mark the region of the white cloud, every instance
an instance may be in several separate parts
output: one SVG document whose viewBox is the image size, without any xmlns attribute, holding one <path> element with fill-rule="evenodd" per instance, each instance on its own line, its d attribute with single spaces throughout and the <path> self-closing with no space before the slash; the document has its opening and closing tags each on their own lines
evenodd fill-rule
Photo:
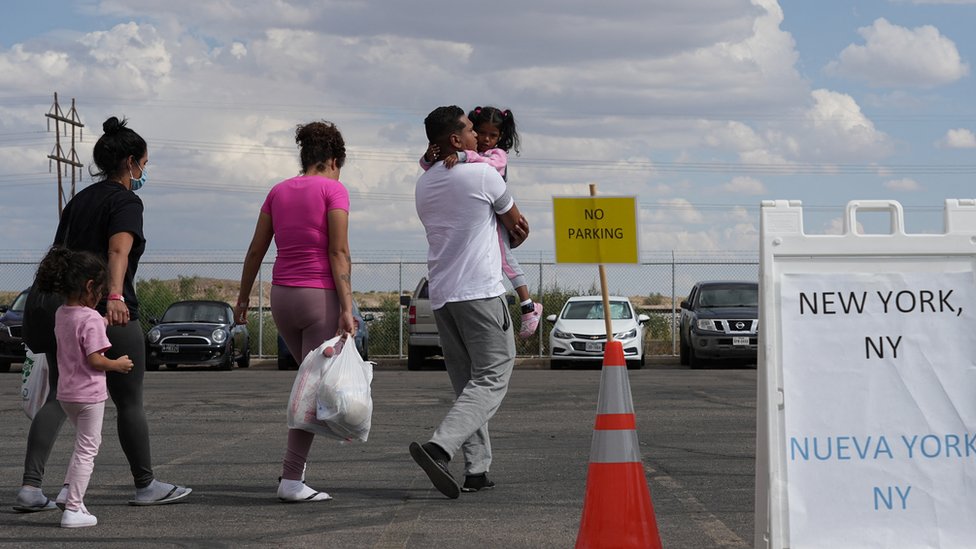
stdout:
<svg viewBox="0 0 976 549">
<path fill-rule="evenodd" d="M 969 66 L 961 57 L 954 42 L 941 34 L 935 26 L 926 25 L 910 29 L 895 25 L 880 17 L 869 27 L 862 27 L 858 31 L 865 41 L 864 45 L 851 44 L 841 52 L 838 59 L 830 62 L 825 69 L 828 74 L 860 80 L 877 87 L 897 87 L 930 88 L 954 82 L 969 74 Z"/>
<path fill-rule="evenodd" d="M 806 134 L 800 137 L 801 142 L 798 146 L 806 158 L 843 160 L 848 159 L 857 159 L 861 161 L 880 158 L 890 154 L 892 145 L 887 135 L 877 130 L 872 121 L 864 115 L 856 101 L 849 95 L 822 89 L 811 91 L 814 104 L 805 114 L 805 124 Z"/>
<path fill-rule="evenodd" d="M 649 221 L 652 223 L 675 224 L 692 224 L 704 222 L 705 218 L 703 215 L 691 202 L 684 198 L 658 200 L 658 207 L 652 210 L 649 215 Z"/>
<path fill-rule="evenodd" d="M 910 178 L 903 178 L 901 179 L 896 179 L 887 181 L 883 184 L 885 188 L 891 191 L 900 191 L 904 192 L 919 191 L 923 188 L 914 180 Z"/>
<path fill-rule="evenodd" d="M 41 51 L 32 51 L 26 48 L 21 44 L 16 44 L 8 51 L 0 53 L 0 73 L 4 74 L 4 78 L 0 82 L 0 90 L 9 93 L 18 93 L 26 89 L 33 89 L 41 86 L 43 82 L 59 79 L 68 72 L 70 61 L 69 55 L 65 52 L 47 50 Z"/>
<path fill-rule="evenodd" d="M 247 49 L 245 45 L 239 42 L 234 42 L 231 46 L 230 51 L 231 55 L 239 59 L 244 58 L 247 54 Z"/>
<path fill-rule="evenodd" d="M 727 249 L 740 250 L 756 249 L 758 244 L 759 236 L 759 228 L 753 223 L 738 223 L 722 229 L 723 241 L 727 243 Z"/>
<path fill-rule="evenodd" d="M 823 228 L 823 234 L 830 235 L 840 235 L 844 234 L 845 220 L 843 217 L 836 217 L 829 220 Z M 858 234 L 865 234 L 864 225 L 860 222 L 856 222 L 853 233 Z M 807 233 L 810 234 L 817 234 L 815 233 Z"/>
<path fill-rule="evenodd" d="M 946 134 L 937 144 L 945 148 L 962 149 L 976 148 L 976 134 L 971 130 L 963 128 L 949 129 Z"/>
<path fill-rule="evenodd" d="M 752 177 L 744 176 L 737 176 L 732 179 L 721 187 L 724 192 L 745 195 L 760 195 L 767 192 L 765 187 L 761 181 Z"/>
<path fill-rule="evenodd" d="M 696 126 L 703 137 L 702 145 L 736 152 L 746 169 L 753 166 L 767 173 L 792 174 L 799 164 L 833 163 L 878 161 L 890 155 L 894 147 L 889 136 L 876 128 L 873 122 L 864 114 L 856 101 L 849 95 L 825 89 L 815 89 L 805 96 L 810 103 L 803 108 L 795 107 L 797 112 L 784 120 L 775 119 L 758 124 L 755 129 L 741 122 L 699 122 Z M 825 165 L 824 170 L 829 172 L 830 166 Z"/>
<path fill-rule="evenodd" d="M 153 26 L 128 23 L 118 25 L 109 30 L 89 33 L 57 50 L 47 48 L 38 50 L 32 45 L 16 44 L 8 51 L 0 51 L 0 70 L 5 76 L 0 85 L 0 93 L 22 93 L 26 89 L 70 88 L 73 95 L 116 97 L 122 96 L 129 100 L 152 97 L 165 84 L 173 66 L 170 53 L 165 42 Z"/>
</svg>

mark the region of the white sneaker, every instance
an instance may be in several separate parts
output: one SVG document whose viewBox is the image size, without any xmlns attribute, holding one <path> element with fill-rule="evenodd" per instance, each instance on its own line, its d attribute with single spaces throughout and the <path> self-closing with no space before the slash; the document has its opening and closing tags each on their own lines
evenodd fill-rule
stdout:
<svg viewBox="0 0 976 549">
<path fill-rule="evenodd" d="M 78 528 L 94 526 L 97 524 L 97 518 L 86 511 L 88 510 L 83 507 L 77 511 L 67 510 L 63 512 L 60 525 L 66 528 Z"/>
<path fill-rule="evenodd" d="M 68 494 L 68 485 L 64 485 L 55 499 L 55 503 L 58 508 L 63 511 L 66 510 L 66 505 Z"/>
</svg>

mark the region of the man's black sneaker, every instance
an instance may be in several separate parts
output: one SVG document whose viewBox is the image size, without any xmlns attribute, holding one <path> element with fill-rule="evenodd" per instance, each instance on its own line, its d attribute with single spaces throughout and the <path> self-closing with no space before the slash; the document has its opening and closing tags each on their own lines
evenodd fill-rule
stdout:
<svg viewBox="0 0 976 549">
<path fill-rule="evenodd" d="M 495 483 L 487 478 L 487 474 L 481 474 L 477 475 L 466 476 L 465 481 L 461 490 L 463 492 L 475 492 L 484 489 L 489 489 L 494 487 Z"/>
<path fill-rule="evenodd" d="M 410 454 L 415 461 L 426 473 L 434 486 L 444 495 L 452 499 L 458 498 L 460 494 L 460 489 L 457 482 L 450 473 L 447 461 L 434 456 L 441 457 L 446 454 L 442 449 L 430 443 L 426 443 L 422 446 L 416 442 L 412 442 L 409 447 Z"/>
</svg>

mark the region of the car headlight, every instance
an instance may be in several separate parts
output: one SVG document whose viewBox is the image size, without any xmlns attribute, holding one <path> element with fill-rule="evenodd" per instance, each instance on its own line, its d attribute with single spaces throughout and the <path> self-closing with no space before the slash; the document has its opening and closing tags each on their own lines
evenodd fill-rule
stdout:
<svg viewBox="0 0 976 549">
<path fill-rule="evenodd" d="M 225 330 L 218 328 L 213 331 L 211 335 L 213 341 L 219 344 L 224 342 L 227 338 L 227 334 Z"/>
<path fill-rule="evenodd" d="M 156 343 L 160 340 L 161 334 L 160 330 L 157 328 L 153 328 L 148 332 L 147 336 L 150 343 Z"/>
<path fill-rule="evenodd" d="M 553 337 L 560 339 L 573 339 L 573 334 L 565 332 L 557 329 L 553 329 L 552 333 Z"/>
<path fill-rule="evenodd" d="M 708 331 L 719 331 L 715 324 L 713 320 L 709 319 L 698 319 L 696 325 L 697 329 Z"/>
<path fill-rule="evenodd" d="M 637 337 L 637 328 L 635 327 L 629 331 L 616 334 L 614 334 L 614 338 L 619 340 L 630 339 Z"/>
</svg>

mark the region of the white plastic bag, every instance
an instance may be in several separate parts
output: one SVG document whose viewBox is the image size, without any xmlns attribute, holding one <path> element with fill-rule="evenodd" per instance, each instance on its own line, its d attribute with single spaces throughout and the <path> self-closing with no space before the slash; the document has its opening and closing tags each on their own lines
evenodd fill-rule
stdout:
<svg viewBox="0 0 976 549">
<path fill-rule="evenodd" d="M 372 378 L 372 364 L 361 359 L 352 336 L 347 336 L 340 349 L 332 359 L 319 383 L 317 397 L 317 419 L 329 423 L 335 430 L 346 433 L 352 438 L 366 442 L 371 425 L 372 404 L 370 387 Z"/>
<path fill-rule="evenodd" d="M 335 349 L 340 346 L 341 337 L 337 336 L 325 342 L 306 356 L 302 362 L 291 392 L 288 411 L 288 426 L 346 441 L 355 440 L 366 442 L 371 425 L 372 401 L 370 391 L 372 376 L 372 363 L 364 362 L 359 356 L 352 336 L 341 342 L 341 348 L 331 357 L 324 356 L 323 351 L 328 347 Z"/>
<path fill-rule="evenodd" d="M 49 393 L 48 366 L 45 354 L 36 354 L 28 349 L 22 369 L 22 389 L 23 409 L 28 418 L 33 419 L 39 409 L 43 406 Z"/>
</svg>

